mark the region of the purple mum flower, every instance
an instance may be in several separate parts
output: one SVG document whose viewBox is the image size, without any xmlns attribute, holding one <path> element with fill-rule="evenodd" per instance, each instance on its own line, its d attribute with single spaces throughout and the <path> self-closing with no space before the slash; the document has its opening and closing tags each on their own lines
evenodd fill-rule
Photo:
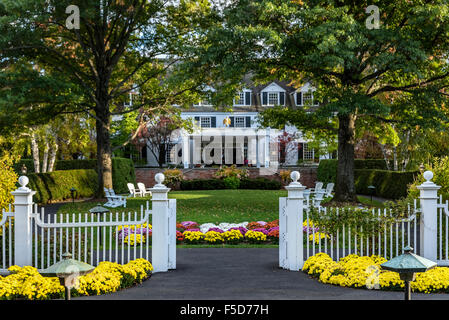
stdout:
<svg viewBox="0 0 449 320">
<path fill-rule="evenodd" d="M 211 229 L 210 227 L 208 231 L 213 231 L 221 233 L 225 232 L 221 229 L 216 227 L 212 227 Z"/>
<path fill-rule="evenodd" d="M 277 226 L 275 227 L 273 227 L 267 230 L 269 234 L 271 231 L 278 230 L 279 230 L 279 227 Z"/>
<path fill-rule="evenodd" d="M 233 227 L 228 230 L 237 230 L 241 232 L 244 237 L 247 231 L 248 231 L 245 227 L 241 226 L 239 227 Z"/>
<path fill-rule="evenodd" d="M 253 229 L 253 231 L 256 231 L 264 233 L 266 235 L 268 235 L 268 231 L 266 229 L 262 228 L 255 228 L 257 229 Z"/>
</svg>

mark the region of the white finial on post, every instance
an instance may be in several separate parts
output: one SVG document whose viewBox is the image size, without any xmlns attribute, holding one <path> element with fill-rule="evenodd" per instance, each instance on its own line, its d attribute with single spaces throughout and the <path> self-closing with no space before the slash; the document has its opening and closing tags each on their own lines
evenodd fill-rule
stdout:
<svg viewBox="0 0 449 320">
<path fill-rule="evenodd" d="M 32 197 L 36 192 L 25 186 L 29 183 L 29 178 L 25 176 L 21 176 L 18 180 L 20 187 L 11 193 L 14 197 L 14 206 L 15 210 L 14 215 L 14 248 L 15 252 L 14 257 L 14 262 L 16 265 L 23 266 L 32 265 L 32 229 L 31 218 L 33 203 Z"/>
<path fill-rule="evenodd" d="M 437 221 L 438 211 L 438 191 L 441 187 L 437 185 L 431 180 L 434 175 L 432 171 L 427 171 L 422 175 L 426 181 L 417 187 L 420 191 L 420 204 L 421 208 L 420 225 L 420 255 L 430 260 L 435 261 L 437 260 L 437 233 L 438 225 Z"/>
<path fill-rule="evenodd" d="M 27 186 L 29 182 L 29 178 L 26 176 L 20 176 L 18 180 L 18 182 L 21 187 L 19 187 L 19 190 L 27 191 L 31 191 L 30 190 Z"/>
<path fill-rule="evenodd" d="M 158 183 L 153 187 L 158 188 L 165 188 L 166 186 L 162 184 L 165 179 L 165 177 L 163 173 L 157 173 L 155 176 L 155 181 Z"/>
</svg>

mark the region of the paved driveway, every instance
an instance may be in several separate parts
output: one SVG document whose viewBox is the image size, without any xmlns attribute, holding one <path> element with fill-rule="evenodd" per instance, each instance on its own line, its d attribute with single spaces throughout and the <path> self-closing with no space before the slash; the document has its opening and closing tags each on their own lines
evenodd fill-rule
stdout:
<svg viewBox="0 0 449 320">
<path fill-rule="evenodd" d="M 160 300 L 276 300 L 305 300 L 310 299 L 333 300 L 403 300 L 403 292 L 389 292 L 373 290 L 344 288 L 320 283 L 316 280 L 310 278 L 302 272 L 295 272 L 278 269 L 278 249 L 274 248 L 177 248 L 177 269 L 164 273 L 156 273 L 151 278 L 140 285 L 111 294 L 91 297 L 81 297 L 75 299 L 88 299 L 137 300 L 141 299 Z M 412 300 L 427 299 L 438 299 L 449 300 L 449 294 L 412 294 Z"/>
</svg>

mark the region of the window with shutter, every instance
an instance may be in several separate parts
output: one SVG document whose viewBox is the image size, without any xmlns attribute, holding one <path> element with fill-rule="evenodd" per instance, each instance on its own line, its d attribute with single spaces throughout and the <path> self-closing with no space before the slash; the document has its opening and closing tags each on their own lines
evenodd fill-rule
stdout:
<svg viewBox="0 0 449 320">
<path fill-rule="evenodd" d="M 285 105 L 285 93 L 283 92 L 279 92 L 279 104 L 281 105 Z"/>
<path fill-rule="evenodd" d="M 302 92 L 297 92 L 296 95 L 296 105 L 301 106 L 303 105 L 302 100 Z"/>
<path fill-rule="evenodd" d="M 251 92 L 247 92 L 249 91 L 245 92 L 245 104 L 246 106 L 250 106 L 251 104 Z"/>
<path fill-rule="evenodd" d="M 246 121 L 246 126 L 247 128 L 251 127 L 251 117 L 247 116 L 249 117 L 246 117 L 245 123 Z"/>
</svg>

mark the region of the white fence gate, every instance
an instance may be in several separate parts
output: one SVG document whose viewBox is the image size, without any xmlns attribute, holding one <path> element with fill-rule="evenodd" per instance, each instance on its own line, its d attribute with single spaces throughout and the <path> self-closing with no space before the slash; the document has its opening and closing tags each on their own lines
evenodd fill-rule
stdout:
<svg viewBox="0 0 449 320">
<path fill-rule="evenodd" d="M 437 195 L 439 187 L 431 181 L 433 173 L 427 170 L 424 174 L 425 182 L 419 186 L 420 196 L 408 209 L 406 217 L 399 219 L 393 219 L 392 212 L 385 209 L 373 209 L 365 214 L 371 215 L 372 220 L 384 218 L 390 216 L 389 223 L 382 226 L 382 230 L 367 230 L 363 231 L 363 226 L 347 226 L 343 225 L 332 234 L 321 233 L 310 218 L 310 207 L 303 194 L 305 187 L 299 183 L 299 172 L 293 172 L 291 176 L 293 181 L 287 188 L 289 197 L 280 198 L 279 203 L 279 266 L 286 269 L 297 271 L 301 269 L 306 259 L 322 251 L 337 260 L 350 254 L 367 255 L 377 255 L 390 259 L 401 254 L 405 245 L 414 247 L 414 252 L 441 265 L 449 265 L 449 222 L 449 205 L 447 201 L 443 203 L 442 198 Z M 334 210 L 333 214 L 348 214 L 352 209 L 342 208 L 318 207 L 319 213 L 324 217 Z"/>
<path fill-rule="evenodd" d="M 121 212 L 97 214 L 92 213 L 76 214 L 46 214 L 43 207 L 39 213 L 37 205 L 33 204 L 32 197 L 36 192 L 26 187 L 29 178 L 23 177 L 18 178 L 21 187 L 12 193 L 15 199 L 14 206 L 14 212 L 9 208 L 8 212 L 3 212 L 0 222 L 0 273 L 7 274 L 9 266 L 16 265 L 22 266 L 29 265 L 42 270 L 59 261 L 63 253 L 70 252 L 73 258 L 96 266 L 102 261 L 109 261 L 123 264 L 137 258 L 144 258 L 151 261 L 155 272 L 162 272 L 176 268 L 176 200 L 167 198 L 170 189 L 162 184 L 164 177 L 161 173 L 156 176 L 157 184 L 151 189 L 152 195 L 152 209 L 150 210 L 148 200 L 145 209 L 142 205 L 139 212 Z M 131 240 L 137 240 L 141 245 L 134 245 Z"/>
</svg>

